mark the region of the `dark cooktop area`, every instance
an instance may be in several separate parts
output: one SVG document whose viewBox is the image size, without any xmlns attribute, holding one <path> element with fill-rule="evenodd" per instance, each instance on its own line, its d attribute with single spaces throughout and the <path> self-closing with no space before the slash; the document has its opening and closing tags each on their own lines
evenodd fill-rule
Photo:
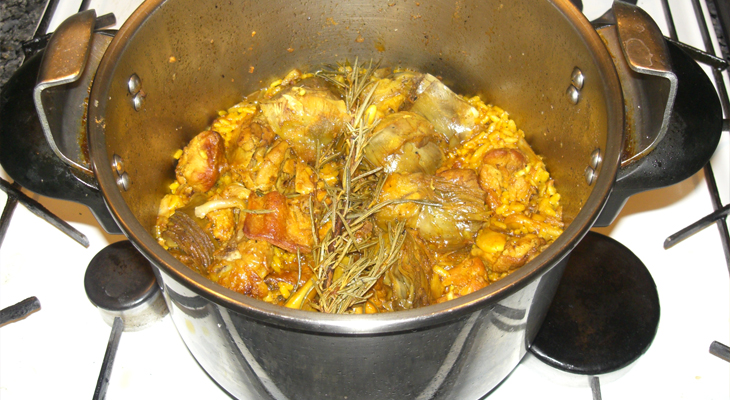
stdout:
<svg viewBox="0 0 730 400">
<path fill-rule="evenodd" d="M 34 34 L 38 21 L 43 12 L 46 2 L 45 0 L 4 0 L 0 2 L 0 87 L 2 87 L 23 62 L 24 56 L 22 47 L 22 43 L 32 38 Z"/>
</svg>

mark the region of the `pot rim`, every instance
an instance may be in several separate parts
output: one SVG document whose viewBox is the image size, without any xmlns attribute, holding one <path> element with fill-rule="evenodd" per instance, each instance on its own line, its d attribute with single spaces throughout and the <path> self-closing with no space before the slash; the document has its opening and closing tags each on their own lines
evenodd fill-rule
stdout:
<svg viewBox="0 0 730 400">
<path fill-rule="evenodd" d="M 152 236 L 137 220 L 123 198 L 112 169 L 110 155 L 106 146 L 103 118 L 110 88 L 117 61 L 123 54 L 129 41 L 153 13 L 164 4 L 167 0 L 147 0 L 133 13 L 121 28 L 104 55 L 93 83 L 89 103 L 88 134 L 91 162 L 103 196 L 113 217 L 123 232 L 143 255 L 159 270 L 193 292 L 220 306 L 262 322 L 286 328 L 325 334 L 348 335 L 372 335 L 419 329 L 448 322 L 484 308 L 518 291 L 548 271 L 568 254 L 590 229 L 601 211 L 613 186 L 619 166 L 624 124 L 623 99 L 619 81 L 611 57 L 597 33 L 581 13 L 567 0 L 547 0 L 573 25 L 575 33 L 580 35 L 591 52 L 607 94 L 607 139 L 603 160 L 591 194 L 575 218 L 556 241 L 535 258 L 503 279 L 471 294 L 439 304 L 403 311 L 366 315 L 335 315 L 289 309 L 251 298 L 214 283 L 181 263 L 160 246 Z"/>
</svg>

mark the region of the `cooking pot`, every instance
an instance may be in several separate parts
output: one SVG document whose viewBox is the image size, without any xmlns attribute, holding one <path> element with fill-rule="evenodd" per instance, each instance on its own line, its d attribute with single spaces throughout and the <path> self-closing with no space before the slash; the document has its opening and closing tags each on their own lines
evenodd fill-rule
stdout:
<svg viewBox="0 0 730 400">
<path fill-rule="evenodd" d="M 511 372 L 532 344 L 558 284 L 570 252 L 592 226 L 610 224 L 630 194 L 678 182 L 694 174 L 708 161 L 719 141 L 722 122 L 719 101 L 706 75 L 684 53 L 664 41 L 654 23 L 639 9 L 620 2 L 594 27 L 566 0 L 417 2 L 413 1 L 359 2 L 270 0 L 265 2 L 194 0 L 147 0 L 112 38 L 108 33 L 93 33 L 94 12 L 80 13 L 57 30 L 42 61 L 33 58 L 3 92 L 0 162 L 11 177 L 31 190 L 88 204 L 108 232 L 123 232 L 154 265 L 174 324 L 194 358 L 222 388 L 237 398 L 476 399 L 488 393 Z M 505 278 L 475 293 L 441 304 L 408 311 L 373 315 L 331 315 L 286 309 L 248 298 L 203 278 L 167 253 L 151 235 L 159 202 L 174 177 L 174 153 L 212 122 L 218 110 L 225 109 L 295 67 L 305 70 L 342 60 L 381 60 L 384 65 L 402 65 L 438 76 L 458 93 L 478 95 L 508 111 L 537 153 L 543 156 L 561 194 L 566 226 L 563 235 L 532 261 Z M 39 115 L 21 127 L 22 105 L 36 107 Z M 88 101 L 70 100 L 69 90 L 89 91 Z M 86 122 L 79 147 L 79 119 Z"/>
</svg>

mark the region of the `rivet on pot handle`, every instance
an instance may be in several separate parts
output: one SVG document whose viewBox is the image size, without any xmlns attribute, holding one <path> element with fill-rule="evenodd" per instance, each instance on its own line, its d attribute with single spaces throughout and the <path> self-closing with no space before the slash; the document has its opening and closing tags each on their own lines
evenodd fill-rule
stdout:
<svg viewBox="0 0 730 400">
<path fill-rule="evenodd" d="M 602 161 L 601 149 L 595 149 L 591 155 L 590 162 L 588 168 L 587 166 L 584 172 L 587 184 L 590 185 L 594 182 L 598 175 L 597 171 Z"/>
<path fill-rule="evenodd" d="M 124 164 L 122 159 L 118 154 L 113 154 L 112 161 L 111 165 L 113 170 L 117 176 L 116 180 L 117 184 L 122 190 L 126 191 L 130 188 L 131 182 L 129 176 L 124 170 Z"/>
<path fill-rule="evenodd" d="M 140 111 L 142 107 L 146 94 L 141 88 L 142 85 L 139 76 L 134 72 L 130 77 L 128 81 L 128 90 L 132 96 L 132 104 L 135 110 L 136 111 Z"/>
<path fill-rule="evenodd" d="M 53 104 L 53 88 L 73 83 L 79 80 L 84 72 L 91 49 L 92 37 L 96 20 L 96 14 L 94 10 L 87 10 L 69 18 L 59 25 L 50 40 L 39 71 L 38 82 L 34 89 L 33 96 L 35 105 L 45 137 L 54 153 L 67 164 L 79 171 L 89 176 L 93 176 L 93 172 L 81 159 L 81 155 L 77 143 L 66 145 L 60 129 L 52 129 L 52 125 L 59 125 L 62 118 L 53 113 L 54 109 L 59 108 L 57 104 Z"/>
<path fill-rule="evenodd" d="M 570 102 L 575 105 L 579 102 L 580 98 L 580 92 L 583 87 L 585 80 L 584 76 L 581 70 L 577 67 L 575 67 L 571 74 L 571 84 L 568 88 L 566 93 Z"/>
</svg>

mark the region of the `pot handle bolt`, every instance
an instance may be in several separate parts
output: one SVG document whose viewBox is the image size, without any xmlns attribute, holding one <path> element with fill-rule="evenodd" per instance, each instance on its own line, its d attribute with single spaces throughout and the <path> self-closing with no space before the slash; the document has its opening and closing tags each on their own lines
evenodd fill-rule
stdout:
<svg viewBox="0 0 730 400">
<path fill-rule="evenodd" d="M 112 160 L 112 168 L 117 174 L 121 174 L 123 171 L 123 162 L 122 158 L 118 155 L 114 153 Z"/>
<path fill-rule="evenodd" d="M 584 174 L 587 184 L 590 185 L 594 182 L 597 176 L 597 174 L 596 170 L 590 167 L 590 166 L 585 168 Z"/>
<path fill-rule="evenodd" d="M 581 70 L 577 67 L 575 67 L 571 75 L 571 80 L 572 84 L 576 89 L 581 90 L 583 87 L 585 80 L 585 78 Z"/>
<path fill-rule="evenodd" d="M 130 185 L 130 180 L 129 175 L 125 172 L 118 176 L 118 177 L 116 181 L 118 186 L 123 190 L 126 191 L 129 189 Z"/>
<path fill-rule="evenodd" d="M 124 170 L 123 160 L 120 155 L 114 154 L 112 158 L 111 166 L 113 170 L 117 175 L 116 181 L 118 186 L 124 191 L 128 190 L 131 183 L 129 176 Z"/>
<path fill-rule="evenodd" d="M 136 73 L 133 73 L 130 77 L 128 81 L 128 90 L 131 95 L 135 95 L 140 91 L 141 87 L 141 81 L 139 77 Z"/>
<path fill-rule="evenodd" d="M 569 101 L 574 105 L 578 103 L 580 99 L 580 91 L 583 87 L 585 80 L 584 76 L 579 68 L 575 67 L 571 74 L 571 84 L 568 88 L 566 92 L 568 96 Z"/>
<path fill-rule="evenodd" d="M 590 160 L 590 164 L 589 164 L 592 169 L 596 170 L 602 161 L 601 149 L 596 149 L 592 152 Z"/>
<path fill-rule="evenodd" d="M 589 164 L 589 166 L 585 168 L 584 174 L 587 184 L 590 185 L 594 182 L 598 175 L 597 170 L 602 161 L 601 149 L 595 149 L 591 154 Z"/>
<path fill-rule="evenodd" d="M 567 94 L 570 102 L 575 105 L 576 104 L 577 104 L 580 99 L 580 91 L 574 86 L 572 85 L 568 87 Z"/>
<path fill-rule="evenodd" d="M 137 74 L 133 73 L 130 77 L 127 83 L 127 87 L 130 94 L 133 95 L 132 102 L 135 111 L 139 111 L 142 107 L 143 101 L 146 96 L 145 92 L 141 88 L 141 80 Z"/>
<path fill-rule="evenodd" d="M 141 108 L 145 97 L 146 96 L 144 92 L 140 90 L 133 98 L 132 100 L 135 111 L 140 111 Z"/>
</svg>

